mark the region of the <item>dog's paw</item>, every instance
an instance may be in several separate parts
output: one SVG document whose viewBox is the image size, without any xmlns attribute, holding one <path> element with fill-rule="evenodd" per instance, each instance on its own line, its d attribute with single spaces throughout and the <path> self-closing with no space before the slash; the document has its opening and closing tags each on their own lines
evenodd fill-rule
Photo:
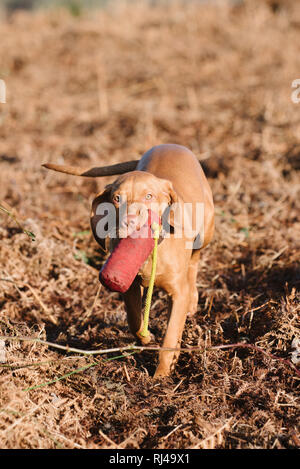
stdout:
<svg viewBox="0 0 300 469">
<path fill-rule="evenodd" d="M 165 367 L 158 366 L 154 374 L 153 379 L 162 379 L 168 377 L 170 373 L 170 370 L 168 369 L 163 368 Z"/>
</svg>

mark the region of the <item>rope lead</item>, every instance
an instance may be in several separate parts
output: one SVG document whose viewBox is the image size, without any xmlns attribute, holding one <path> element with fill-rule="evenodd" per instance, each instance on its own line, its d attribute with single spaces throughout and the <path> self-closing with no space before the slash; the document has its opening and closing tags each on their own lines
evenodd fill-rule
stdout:
<svg viewBox="0 0 300 469">
<path fill-rule="evenodd" d="M 149 337 L 148 323 L 149 325 L 149 318 L 151 303 L 156 272 L 157 260 L 157 251 L 159 235 L 160 228 L 157 222 L 153 222 L 151 226 L 154 233 L 154 248 L 152 254 L 152 264 L 151 275 L 150 279 L 146 298 L 144 315 L 143 328 L 140 334 L 143 337 Z"/>
</svg>

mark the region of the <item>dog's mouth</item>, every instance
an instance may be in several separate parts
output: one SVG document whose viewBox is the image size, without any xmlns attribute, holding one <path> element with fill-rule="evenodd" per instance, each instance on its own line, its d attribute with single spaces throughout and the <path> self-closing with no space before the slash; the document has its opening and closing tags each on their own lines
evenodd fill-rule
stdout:
<svg viewBox="0 0 300 469">
<path fill-rule="evenodd" d="M 118 233 L 118 238 L 125 238 L 129 237 L 134 238 L 148 238 L 151 234 L 151 230 L 149 233 L 149 228 L 152 224 L 154 222 L 158 223 L 160 219 L 159 215 L 151 210 L 146 208 L 146 210 L 141 211 L 138 215 L 134 214 L 129 214 L 124 217 L 121 222 L 117 231 Z"/>
<path fill-rule="evenodd" d="M 118 225 L 118 233 L 120 238 L 125 238 L 134 235 L 137 237 L 142 234 L 142 228 L 147 224 L 149 215 L 147 208 L 140 208 L 136 211 L 132 210 L 124 214 Z"/>
</svg>

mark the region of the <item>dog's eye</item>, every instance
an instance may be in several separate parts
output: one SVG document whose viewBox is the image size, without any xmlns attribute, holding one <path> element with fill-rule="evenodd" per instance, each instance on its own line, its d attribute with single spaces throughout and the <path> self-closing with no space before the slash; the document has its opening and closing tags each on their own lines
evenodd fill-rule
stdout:
<svg viewBox="0 0 300 469">
<path fill-rule="evenodd" d="M 117 203 L 121 202 L 120 201 L 120 195 L 117 194 L 113 196 L 113 201 Z"/>
<path fill-rule="evenodd" d="M 148 193 L 145 198 L 147 200 L 153 199 L 152 198 L 152 194 L 150 193 Z"/>
</svg>

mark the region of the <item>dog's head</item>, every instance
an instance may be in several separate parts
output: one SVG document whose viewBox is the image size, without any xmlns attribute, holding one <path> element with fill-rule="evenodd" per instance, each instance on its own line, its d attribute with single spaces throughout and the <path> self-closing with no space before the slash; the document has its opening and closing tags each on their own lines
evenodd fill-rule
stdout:
<svg viewBox="0 0 300 469">
<path fill-rule="evenodd" d="M 129 236 L 134 231 L 138 230 L 147 222 L 149 208 L 161 218 L 167 207 L 177 202 L 178 197 L 170 181 L 168 180 L 159 178 L 149 173 L 142 171 L 135 171 L 121 175 L 111 184 L 106 186 L 105 190 L 97 195 L 93 201 L 91 213 L 91 226 L 95 239 L 104 250 L 106 238 L 116 238 Z"/>
</svg>

